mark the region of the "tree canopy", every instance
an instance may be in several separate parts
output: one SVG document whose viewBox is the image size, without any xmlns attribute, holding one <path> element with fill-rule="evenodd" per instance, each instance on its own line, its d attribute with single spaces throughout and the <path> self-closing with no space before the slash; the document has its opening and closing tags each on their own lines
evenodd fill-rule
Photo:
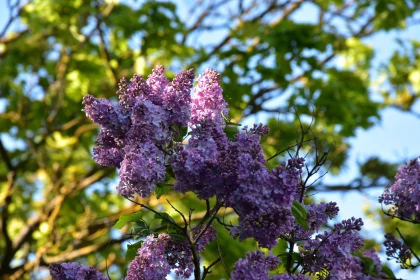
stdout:
<svg viewBox="0 0 420 280">
<path fill-rule="evenodd" d="M 394 108 L 420 117 L 413 109 L 420 96 L 420 41 L 398 41 L 401 47 L 377 68 L 372 63 L 377 51 L 363 41 L 383 32 L 400 31 L 419 23 L 418 12 L 420 1 L 363 0 L 359 1 L 322 0 L 218 1 L 136 1 L 94 0 L 82 1 L 46 0 L 20 1 L 6 1 L 4 22 L 0 27 L 0 224 L 0 277 L 7 279 L 29 279 L 31 274 L 46 278 L 45 268 L 49 263 L 76 260 L 88 264 L 99 264 L 98 269 L 103 271 L 110 265 L 112 275 L 121 275 L 126 267 L 120 250 L 129 238 L 112 228 L 121 215 L 137 212 L 140 208 L 124 201 L 115 191 L 116 170 L 98 165 L 92 160 L 92 149 L 99 128 L 87 119 L 82 111 L 82 99 L 86 94 L 114 99 L 121 77 L 131 78 L 134 73 L 147 74 L 157 65 L 164 65 L 170 76 L 182 69 L 195 68 L 197 74 L 209 66 L 222 74 L 223 94 L 230 106 L 229 119 L 236 122 L 258 115 L 266 115 L 271 132 L 262 139 L 266 155 L 271 156 L 282 153 L 294 140 L 300 124 L 311 125 L 319 150 L 331 149 L 328 161 L 331 173 L 336 174 L 345 166 L 351 146 L 349 141 L 358 128 L 367 129 L 380 123 L 380 112 L 385 108 Z M 313 191 L 365 190 L 370 187 L 388 185 L 396 172 L 396 164 L 372 157 L 360 165 L 360 177 L 350 184 L 330 185 L 319 182 L 314 185 Z M 232 248 L 224 261 L 228 269 L 256 243 L 250 240 L 242 244 L 227 235 L 219 238 L 221 248 Z M 384 229 L 392 232 L 398 226 L 414 250 L 420 250 L 420 243 L 415 238 L 419 228 L 384 218 Z M 181 197 L 169 192 L 178 209 L 196 208 L 195 218 L 202 217 L 206 210 L 192 194 Z M 317 12 L 307 22 L 298 21 L 293 15 L 309 7 Z M 169 208 L 166 201 L 157 195 L 143 201 L 148 205 Z M 224 267 L 215 267 L 209 279 L 224 278 Z M 210 259 L 218 254 L 219 247 L 212 244 L 203 257 Z M 379 85 L 374 93 L 371 86 L 375 80 Z"/>
</svg>

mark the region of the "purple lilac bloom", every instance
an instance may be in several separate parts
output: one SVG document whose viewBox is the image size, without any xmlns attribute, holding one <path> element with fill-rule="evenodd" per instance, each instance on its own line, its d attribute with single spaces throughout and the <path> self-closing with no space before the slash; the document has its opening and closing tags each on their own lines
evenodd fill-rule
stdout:
<svg viewBox="0 0 420 280">
<path fill-rule="evenodd" d="M 383 194 L 379 198 L 379 202 L 383 202 L 387 205 L 393 205 L 389 213 L 402 219 L 415 220 L 420 220 L 420 163 L 417 158 L 412 160 L 407 164 L 400 167 L 395 177 L 395 181 L 390 188 L 386 188 Z"/>
<path fill-rule="evenodd" d="M 188 191 L 192 191 L 197 194 L 200 199 L 207 199 L 215 195 L 221 196 L 225 195 L 225 190 L 230 188 L 234 180 L 229 180 L 232 176 L 230 160 L 236 157 L 229 157 L 229 149 L 232 144 L 224 132 L 225 121 L 221 114 L 222 110 L 226 115 L 228 111 L 226 108 L 227 104 L 224 100 L 222 94 L 222 90 L 219 84 L 220 75 L 213 70 L 208 69 L 198 78 L 198 83 L 194 88 L 194 97 L 191 104 L 191 117 L 189 123 L 192 130 L 188 144 L 184 147 L 179 147 L 178 151 L 172 159 L 171 164 L 177 180 L 175 184 L 175 189 L 183 193 Z"/>
<path fill-rule="evenodd" d="M 126 154 L 120 168 L 120 182 L 117 189 L 120 194 L 126 197 L 130 197 L 137 193 L 144 197 L 148 197 L 153 190 L 155 185 L 156 184 L 164 180 L 166 171 L 163 152 L 154 145 L 149 143 L 145 143 L 135 151 Z"/>
<path fill-rule="evenodd" d="M 309 225 L 310 230 L 306 230 L 298 224 L 295 224 L 294 235 L 294 239 L 307 239 L 320 229 L 324 225 L 327 223 L 328 219 L 332 219 L 338 214 L 339 208 L 337 207 L 335 202 L 331 202 L 327 203 L 322 202 L 317 204 L 306 205 L 307 213 L 308 227 Z"/>
<path fill-rule="evenodd" d="M 262 251 L 255 251 L 253 252 L 248 252 L 245 259 L 241 259 L 236 262 L 234 269 L 231 276 L 231 280 L 262 280 L 269 279 L 269 270 L 275 269 L 280 262 L 278 258 L 274 256 L 265 256 Z"/>
<path fill-rule="evenodd" d="M 148 236 L 146 240 L 138 251 L 138 256 L 130 263 L 129 268 L 127 274 L 126 280 L 158 280 L 165 279 L 170 272 L 171 268 L 168 262 L 166 255 L 166 249 L 168 244 L 170 240 L 170 236 L 167 234 L 161 234 L 156 238 L 152 235 Z"/>
<path fill-rule="evenodd" d="M 354 279 L 363 280 L 367 280 L 372 278 L 364 274 L 362 270 L 362 264 L 360 259 L 356 257 L 350 257 L 343 258 L 333 264 L 329 271 L 329 275 L 330 279 L 345 280 L 356 280 Z"/>
<path fill-rule="evenodd" d="M 54 263 L 49 266 L 50 274 L 53 280 L 107 280 L 109 279 L 94 268 L 90 266 L 83 266 L 75 262 L 70 263 Z"/>
<path fill-rule="evenodd" d="M 194 267 L 192 255 L 191 251 L 188 245 L 177 242 L 169 242 L 166 248 L 166 258 L 170 267 L 175 273 L 177 276 L 182 277 L 187 279 L 191 276 L 194 271 Z"/>
<path fill-rule="evenodd" d="M 98 124 L 103 128 L 108 130 L 116 136 L 117 135 L 126 132 L 129 128 L 130 124 L 130 120 L 124 112 L 123 108 L 120 104 L 111 102 L 103 98 L 96 98 L 88 94 L 89 95 L 84 96 L 82 104 L 85 106 L 85 111 L 87 116 L 93 121 Z"/>
<path fill-rule="evenodd" d="M 230 141 L 220 127 L 210 126 L 200 127 L 193 129 L 189 143 L 185 146 L 179 146 L 177 151 L 171 160 L 171 165 L 177 180 L 174 187 L 178 191 L 184 193 L 188 191 L 192 191 L 197 194 L 200 199 L 207 199 L 213 196 L 224 192 L 225 186 L 223 163 L 227 159 L 225 156 L 230 145 Z"/>
<path fill-rule="evenodd" d="M 283 273 L 283 274 L 273 276 L 272 280 L 310 280 L 310 278 L 302 274 L 296 274 L 298 275 L 292 274 Z"/>
<path fill-rule="evenodd" d="M 385 276 L 387 275 L 383 275 L 382 270 L 382 265 L 380 260 L 379 257 L 374 249 L 371 249 L 364 252 L 363 251 L 363 256 L 367 257 L 373 260 L 376 269 L 376 273 L 379 275 L 381 275 Z"/>
<path fill-rule="evenodd" d="M 389 258 L 387 259 L 395 258 L 402 268 L 407 268 L 406 264 L 411 262 L 412 254 L 409 247 L 404 243 L 403 243 L 397 239 L 396 239 L 394 235 L 390 233 L 386 233 L 385 238 L 384 245 L 386 250 L 386 254 Z"/>
<path fill-rule="evenodd" d="M 169 83 L 169 80 L 165 77 L 164 72 L 164 67 L 162 66 L 158 66 L 152 70 L 152 74 L 149 75 L 147 81 L 146 81 L 149 86 L 150 86 L 151 90 L 150 95 L 149 93 L 149 98 L 154 104 L 158 105 L 162 105 L 163 100 L 162 97 L 164 94 L 165 89 Z"/>
<path fill-rule="evenodd" d="M 173 242 L 168 234 L 159 234 L 157 238 L 152 235 L 148 236 L 146 240 L 138 251 L 136 257 L 130 264 L 126 280 L 152 280 L 165 279 L 168 273 L 169 274 L 172 269 L 178 277 L 189 278 L 194 271 L 194 267 L 191 250 L 187 242 Z M 207 244 L 214 240 L 217 234 L 216 229 L 210 226 L 197 242 L 196 247 L 199 253 L 202 252 Z M 199 235 L 200 230 L 198 228 L 194 230 L 195 235 Z"/>
<path fill-rule="evenodd" d="M 265 160 L 262 153 L 261 148 L 256 139 L 253 139 L 254 135 L 250 138 L 249 134 L 241 134 L 237 137 L 237 141 L 244 149 L 238 160 L 239 164 L 238 175 L 238 183 L 239 187 L 234 192 L 229 202 L 229 206 L 234 208 L 239 215 L 239 225 L 231 230 L 232 236 L 238 236 L 240 240 L 252 237 L 263 247 L 270 248 L 275 246 L 280 235 L 289 232 L 293 229 L 293 217 L 290 210 L 293 199 L 296 192 L 303 161 L 302 159 L 290 159 L 288 165 L 282 164 L 270 172 L 265 168 Z"/>
<path fill-rule="evenodd" d="M 217 233 L 217 229 L 212 226 L 209 226 L 206 230 L 201 236 L 196 245 L 196 247 L 199 253 L 200 253 L 205 250 L 206 245 L 212 242 L 216 238 L 218 231 Z M 199 235 L 201 231 L 205 229 L 205 226 L 201 226 L 203 227 L 193 229 L 195 238 Z"/>
<path fill-rule="evenodd" d="M 176 124 L 181 126 L 186 127 L 190 118 L 191 89 L 193 88 L 194 73 L 193 69 L 189 69 L 191 70 L 181 72 L 177 74 L 173 81 L 167 85 L 163 93 L 163 109 L 164 109 L 170 112 L 169 125 Z"/>
<path fill-rule="evenodd" d="M 340 271 L 334 269 L 338 267 L 348 275 L 352 275 L 361 271 L 361 267 L 355 264 L 360 263 L 360 259 L 354 260 L 351 254 L 357 250 L 363 247 L 363 239 L 359 233 L 363 224 L 362 219 L 356 219 L 353 217 L 352 219 L 344 220 L 340 224 L 335 224 L 333 230 L 316 235 L 314 239 L 307 240 L 304 245 L 304 249 L 310 252 L 303 256 L 304 262 L 304 269 L 310 273 L 314 273 L 322 271 L 326 269 L 331 273 L 337 273 Z M 345 279 L 352 279 L 350 278 L 342 278 Z"/>
<path fill-rule="evenodd" d="M 194 96 L 191 105 L 191 117 L 189 125 L 192 126 L 204 123 L 210 123 L 224 127 L 225 123 L 222 112 L 226 117 L 228 113 L 227 104 L 223 98 L 222 92 L 222 88 L 219 86 L 220 74 L 213 70 L 207 69 L 198 79 L 198 84 L 194 88 Z"/>
<path fill-rule="evenodd" d="M 166 171 L 167 153 L 176 178 L 175 189 L 183 193 L 193 191 L 201 199 L 207 199 L 215 195 L 218 199 L 226 201 L 225 206 L 233 207 L 239 215 L 239 225 L 230 232 L 241 239 L 252 237 L 256 239 L 261 246 L 270 248 L 275 245 L 279 236 L 293 230 L 293 217 L 290 210 L 292 201 L 297 192 L 304 159 L 290 159 L 287 165 L 282 164 L 270 172 L 267 168 L 266 161 L 260 143 L 261 137 L 268 133 L 268 127 L 259 124 L 236 135 L 234 141 L 230 140 L 224 132 L 225 122 L 220 112 L 227 114 L 226 103 L 223 99 L 222 90 L 219 85 L 220 75 L 212 70 L 206 70 L 198 80 L 192 102 L 190 95 L 194 75 L 192 70 L 180 72 L 171 83 L 164 76 L 164 67 L 156 67 L 146 81 L 143 77 L 135 74 L 129 83 L 123 79 L 118 89 L 119 102 L 115 104 L 103 99 L 96 99 L 87 95 L 84 102 L 87 116 L 100 125 L 101 132 L 94 150 L 94 157 L 100 164 L 120 167 L 120 182 L 117 189 L 122 196 L 131 197 L 136 193 L 144 197 L 148 197 L 156 185 L 164 180 Z M 191 138 L 186 146 L 176 143 L 169 145 L 173 139 L 175 131 L 179 131 L 179 127 L 185 127 L 189 123 L 191 127 Z"/>
<path fill-rule="evenodd" d="M 165 153 L 167 153 L 167 147 L 173 137 L 173 131 L 187 126 L 189 120 L 191 99 L 190 94 L 193 84 L 194 72 L 190 70 L 179 73 L 171 83 L 164 77 L 164 70 L 163 66 L 157 66 L 146 81 L 141 75 L 135 75 L 128 83 L 124 78 L 120 81 L 118 93 L 120 102 L 114 103 L 104 99 L 98 99 L 89 95 L 85 96 L 83 102 L 86 114 L 89 118 L 100 126 L 101 130 L 97 140 L 97 144 L 93 151 L 95 160 L 102 165 L 120 168 L 120 182 L 117 188 L 120 194 L 126 197 L 131 197 L 136 193 L 144 197 L 149 196 L 156 184 L 164 180 L 166 171 L 165 162 Z M 179 127 L 174 129 L 174 125 Z"/>
<path fill-rule="evenodd" d="M 100 132 L 96 141 L 96 145 L 93 149 L 93 158 L 101 165 L 106 166 L 119 167 L 124 158 L 124 153 L 122 149 L 123 145 L 123 139 L 118 138 L 113 136 L 112 132 L 111 132 L 106 129 L 102 129 Z"/>
</svg>

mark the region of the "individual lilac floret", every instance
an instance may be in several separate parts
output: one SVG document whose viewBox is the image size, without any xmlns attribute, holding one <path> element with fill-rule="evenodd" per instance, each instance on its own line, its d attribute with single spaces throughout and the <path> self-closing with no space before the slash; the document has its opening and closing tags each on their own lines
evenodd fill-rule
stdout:
<svg viewBox="0 0 420 280">
<path fill-rule="evenodd" d="M 126 280 L 158 280 L 165 279 L 168 274 L 169 274 L 171 269 L 166 257 L 166 249 L 168 244 L 170 240 L 170 236 L 167 234 L 159 234 L 158 238 L 156 238 L 152 235 L 148 236 L 146 240 L 138 251 L 138 256 L 130 263 L 129 268 L 127 274 Z"/>
<path fill-rule="evenodd" d="M 262 251 L 254 251 L 246 253 L 246 258 L 238 260 L 235 265 L 231 277 L 232 280 L 262 280 L 269 279 L 269 271 L 276 268 L 280 261 L 277 257 L 273 256 L 265 256 Z"/>
<path fill-rule="evenodd" d="M 388 256 L 388 260 L 393 259 L 391 258 L 396 259 L 397 263 L 400 263 L 401 268 L 406 268 L 410 267 L 411 262 L 412 254 L 409 247 L 404 243 L 403 243 L 397 239 L 396 239 L 394 235 L 390 233 L 386 233 L 385 238 L 384 245 L 386 249 L 386 255 Z"/>
<path fill-rule="evenodd" d="M 225 126 L 225 121 L 221 113 L 223 113 L 226 117 L 228 113 L 227 104 L 223 98 L 222 92 L 222 88 L 219 86 L 220 74 L 213 70 L 207 69 L 198 79 L 198 84 L 194 88 L 194 94 L 191 105 L 191 113 L 190 126 L 192 126 L 204 123 L 212 123 L 216 125 Z"/>
<path fill-rule="evenodd" d="M 383 194 L 379 198 L 379 202 L 383 202 L 387 205 L 392 205 L 392 207 L 389 211 L 389 214 L 405 220 L 409 220 L 420 221 L 420 163 L 417 158 L 410 161 L 408 164 L 401 166 L 395 177 L 395 181 L 390 188 L 386 188 Z"/>
<path fill-rule="evenodd" d="M 53 280 L 107 280 L 109 279 L 94 268 L 89 266 L 83 266 L 75 262 L 70 263 L 54 263 L 49 266 L 50 274 Z"/>
<path fill-rule="evenodd" d="M 352 219 L 344 220 L 340 223 L 334 225 L 334 229 L 329 232 L 325 232 L 321 234 L 316 235 L 314 239 L 307 240 L 304 245 L 304 250 L 310 251 L 303 256 L 304 263 L 303 267 L 305 271 L 307 271 L 312 274 L 326 270 L 333 274 L 336 273 L 340 273 L 340 277 L 351 277 L 349 278 L 331 278 L 334 279 L 360 279 L 358 278 L 351 278 L 352 274 L 361 272 L 360 261 L 359 259 L 352 256 L 352 253 L 363 247 L 363 239 L 359 233 L 363 224 L 362 219 L 356 219 L 353 217 Z"/>
</svg>

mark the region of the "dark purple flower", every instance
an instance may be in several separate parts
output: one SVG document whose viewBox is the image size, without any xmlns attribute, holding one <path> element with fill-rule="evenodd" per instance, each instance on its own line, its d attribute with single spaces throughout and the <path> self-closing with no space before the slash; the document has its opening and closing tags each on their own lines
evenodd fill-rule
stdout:
<svg viewBox="0 0 420 280">
<path fill-rule="evenodd" d="M 386 250 L 386 254 L 389 258 L 387 259 L 392 259 L 390 258 L 396 259 L 402 268 L 408 268 L 407 264 L 411 263 L 412 254 L 410 248 L 404 243 L 395 238 L 394 234 L 388 233 L 385 236 L 385 238 L 384 245 Z"/>
<path fill-rule="evenodd" d="M 161 234 L 156 238 L 152 235 L 148 236 L 146 240 L 138 251 L 138 256 L 130 263 L 129 268 L 127 274 L 126 280 L 158 280 L 165 279 L 170 272 L 171 268 L 168 262 L 166 255 L 166 249 L 170 240 L 170 236 L 167 234 Z"/>
<path fill-rule="evenodd" d="M 298 275 L 292 274 L 283 273 L 283 274 L 273 276 L 272 280 L 310 280 L 310 278 L 302 274 L 296 274 Z"/>
<path fill-rule="evenodd" d="M 304 249 L 309 253 L 305 253 L 303 257 L 304 263 L 303 268 L 310 273 L 315 273 L 320 272 L 326 269 L 331 273 L 339 272 L 341 270 L 345 271 L 341 275 L 352 275 L 361 271 L 360 262 L 358 258 L 355 261 L 352 253 L 363 247 L 363 239 L 359 233 L 363 224 L 362 219 L 357 219 L 353 218 L 346 220 L 334 225 L 334 227 L 331 231 L 316 235 L 314 239 L 307 240 L 304 244 Z M 345 279 L 353 279 L 351 278 L 342 278 Z"/>
<path fill-rule="evenodd" d="M 389 213 L 402 219 L 415 220 L 420 220 L 420 163 L 418 159 L 413 159 L 408 164 L 401 166 L 395 177 L 395 181 L 390 188 L 386 188 L 383 194 L 379 198 L 379 202 L 383 202 L 387 205 L 393 205 Z"/>
<path fill-rule="evenodd" d="M 246 258 L 238 260 L 235 265 L 231 277 L 232 280 L 262 280 L 269 279 L 269 271 L 276 268 L 280 261 L 277 257 L 271 256 L 265 256 L 262 251 L 254 251 L 246 253 Z"/>
<path fill-rule="evenodd" d="M 49 266 L 50 274 L 53 280 L 107 280 L 109 279 L 94 268 L 90 266 L 83 266 L 75 262 L 69 263 L 54 263 Z"/>
</svg>

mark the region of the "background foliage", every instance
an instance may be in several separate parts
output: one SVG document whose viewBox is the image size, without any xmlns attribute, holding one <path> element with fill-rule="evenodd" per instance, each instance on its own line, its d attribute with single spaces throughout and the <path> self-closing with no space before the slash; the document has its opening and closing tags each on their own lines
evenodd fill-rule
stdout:
<svg viewBox="0 0 420 280">
<path fill-rule="evenodd" d="M 303 123 L 314 121 L 313 130 L 322 148 L 334 143 L 330 158 L 330 172 L 336 174 L 344 167 L 351 147 L 349 140 L 359 128 L 367 129 L 380 123 L 380 111 L 386 108 L 394 108 L 420 117 L 413 109 L 420 96 L 420 41 L 399 41 L 401 48 L 378 67 L 371 65 L 377 51 L 363 41 L 379 33 L 401 30 L 418 23 L 419 0 L 401 1 L 378 0 L 352 1 L 331 0 L 209 1 L 153 1 L 79 0 L 75 1 L 57 0 L 7 1 L 7 10 L 0 13 L 5 19 L 0 28 L 0 194 L 0 278 L 5 279 L 29 279 L 31 273 L 46 278 L 45 267 L 52 262 L 76 260 L 103 270 L 110 265 L 110 273 L 118 277 L 125 269 L 123 248 L 128 237 L 111 228 L 121 215 L 138 211 L 137 207 L 124 201 L 115 192 L 116 171 L 96 165 L 91 158 L 91 150 L 98 128 L 83 116 L 81 100 L 88 93 L 98 97 L 115 97 L 118 81 L 135 73 L 147 75 L 156 63 L 164 65 L 171 74 L 193 66 L 199 74 L 205 67 L 211 67 L 223 73 L 224 95 L 231 109 L 229 117 L 238 122 L 250 116 L 261 115 L 266 117 L 272 133 L 264 139 L 267 157 L 288 146 L 295 137 L 299 114 Z M 349 184 L 327 185 L 320 182 L 314 186 L 314 191 L 363 190 L 367 188 L 387 185 L 395 173 L 395 164 L 375 157 L 360 165 L 360 177 Z M 250 241 L 240 245 L 225 233 L 219 237 L 221 249 L 229 250 L 225 261 L 228 268 L 249 249 L 256 246 Z M 196 218 L 205 211 L 204 206 L 191 196 L 179 197 L 169 193 L 168 198 L 180 209 L 196 208 Z M 313 23 L 302 23 L 293 18 L 293 14 L 309 5 L 317 10 Z M 420 244 L 415 238 L 418 227 L 397 223 L 415 250 L 420 250 Z M 163 199 L 153 197 L 142 202 L 152 206 L 167 206 Z M 213 260 L 218 253 L 217 244 L 206 250 L 205 260 Z M 226 276 L 222 266 L 215 267 L 212 276 L 215 280 Z M 382 216 L 384 227 L 387 231 L 395 230 L 395 223 Z M 371 85 L 375 81 L 377 90 L 372 94 Z M 371 216 L 379 215 L 372 210 Z"/>
</svg>

